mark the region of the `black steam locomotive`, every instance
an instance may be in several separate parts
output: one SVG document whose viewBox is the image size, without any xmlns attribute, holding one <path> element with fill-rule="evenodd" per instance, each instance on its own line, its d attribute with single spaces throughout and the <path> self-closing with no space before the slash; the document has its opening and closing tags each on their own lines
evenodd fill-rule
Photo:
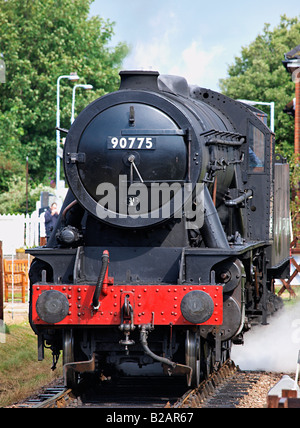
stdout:
<svg viewBox="0 0 300 428">
<path fill-rule="evenodd" d="M 159 370 L 166 375 L 186 375 L 188 385 L 196 386 L 229 357 L 232 343 L 243 343 L 243 334 L 254 323 L 266 324 L 269 316 L 281 307 L 281 302 L 273 292 L 274 279 L 286 276 L 289 266 L 289 166 L 274 150 L 275 137 L 266 124 L 266 116 L 263 112 L 210 90 L 188 85 L 184 78 L 173 76 L 161 76 L 156 72 L 125 71 L 120 73 L 121 85 L 118 91 L 99 98 L 84 109 L 68 131 L 64 151 L 64 167 L 69 189 L 57 226 L 45 247 L 28 250 L 35 257 L 31 267 L 30 323 L 38 338 L 38 357 L 42 360 L 45 346 L 51 348 L 55 364 L 62 349 L 65 379 L 68 385 L 74 386 L 83 372 L 99 372 L 105 375 L 147 373 L 148 368 Z"/>
</svg>

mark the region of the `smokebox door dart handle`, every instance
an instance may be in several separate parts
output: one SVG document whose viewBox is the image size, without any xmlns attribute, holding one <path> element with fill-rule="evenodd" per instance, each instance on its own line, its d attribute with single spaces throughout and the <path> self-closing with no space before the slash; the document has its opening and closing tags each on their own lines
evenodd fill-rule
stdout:
<svg viewBox="0 0 300 428">
<path fill-rule="evenodd" d="M 128 161 L 129 161 L 131 165 L 130 166 L 131 169 L 130 172 L 131 181 L 133 181 L 133 174 L 132 167 L 134 168 L 142 184 L 144 181 L 135 163 L 135 156 L 133 154 L 128 157 Z"/>
</svg>

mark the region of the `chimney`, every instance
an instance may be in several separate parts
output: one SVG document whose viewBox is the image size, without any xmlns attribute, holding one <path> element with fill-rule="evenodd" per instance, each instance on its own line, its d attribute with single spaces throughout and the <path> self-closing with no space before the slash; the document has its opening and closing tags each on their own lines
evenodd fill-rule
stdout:
<svg viewBox="0 0 300 428">
<path fill-rule="evenodd" d="M 158 84 L 158 79 L 159 73 L 156 71 L 138 71 L 126 70 L 119 73 L 121 77 L 121 82 L 119 90 L 142 90 L 159 91 Z"/>
</svg>

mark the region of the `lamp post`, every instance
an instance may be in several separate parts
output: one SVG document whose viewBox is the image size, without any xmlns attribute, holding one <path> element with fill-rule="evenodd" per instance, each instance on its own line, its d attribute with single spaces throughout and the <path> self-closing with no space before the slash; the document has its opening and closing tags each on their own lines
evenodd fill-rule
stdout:
<svg viewBox="0 0 300 428">
<path fill-rule="evenodd" d="M 84 90 L 89 90 L 93 89 L 93 86 L 90 84 L 77 84 L 79 85 L 74 85 L 72 92 L 72 105 L 71 120 L 71 124 L 74 122 L 75 118 L 75 93 L 76 89 L 80 87 L 81 88 L 86 89 Z"/>
<path fill-rule="evenodd" d="M 77 73 L 72 74 L 72 73 L 68 75 L 62 75 L 57 78 L 57 99 L 56 120 L 56 190 L 57 192 L 59 188 L 60 178 L 60 129 L 59 131 L 60 125 L 60 80 L 63 79 L 67 79 L 72 81 L 76 81 L 79 80 L 79 75 L 78 77 Z"/>
<path fill-rule="evenodd" d="M 273 133 L 275 129 L 275 102 L 265 102 L 246 100 L 240 99 L 236 101 L 238 101 L 242 102 L 246 104 L 254 106 L 255 105 L 266 105 L 270 106 L 270 128 Z"/>
</svg>

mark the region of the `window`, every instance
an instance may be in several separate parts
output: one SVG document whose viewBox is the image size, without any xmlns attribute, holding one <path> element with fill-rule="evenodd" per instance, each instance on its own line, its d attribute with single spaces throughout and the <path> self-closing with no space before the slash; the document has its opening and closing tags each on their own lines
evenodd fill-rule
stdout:
<svg viewBox="0 0 300 428">
<path fill-rule="evenodd" d="M 264 134 L 260 130 L 250 123 L 249 124 L 248 132 L 249 150 L 249 169 L 254 172 L 264 172 L 265 154 L 265 138 Z"/>
</svg>

